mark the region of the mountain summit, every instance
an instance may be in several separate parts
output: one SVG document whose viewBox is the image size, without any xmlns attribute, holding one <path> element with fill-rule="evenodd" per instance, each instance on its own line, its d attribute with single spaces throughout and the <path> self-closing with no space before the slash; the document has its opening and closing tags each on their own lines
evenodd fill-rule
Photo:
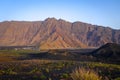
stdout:
<svg viewBox="0 0 120 80">
<path fill-rule="evenodd" d="M 39 48 L 45 49 L 62 48 L 79 48 L 94 47 L 98 47 L 104 44 L 109 43 L 120 43 L 120 30 L 115 30 L 108 27 L 99 26 L 85 23 L 81 22 L 76 22 L 72 23 L 61 19 L 58 20 L 54 18 L 47 18 L 46 20 L 42 21 L 32 21 L 34 22 L 26 21 L 8 21 L 0 22 L 0 46 L 16 46 L 31 45 L 35 46 L 36 45 L 41 47 Z"/>
</svg>

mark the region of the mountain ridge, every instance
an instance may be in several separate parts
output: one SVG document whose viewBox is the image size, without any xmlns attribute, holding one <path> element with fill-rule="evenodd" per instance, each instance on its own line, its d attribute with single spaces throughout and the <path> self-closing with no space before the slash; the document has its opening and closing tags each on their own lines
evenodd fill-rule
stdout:
<svg viewBox="0 0 120 80">
<path fill-rule="evenodd" d="M 10 21 L 0 22 L 0 46 L 15 46 L 30 45 L 34 45 L 41 46 L 39 47 L 44 49 L 59 48 L 79 48 L 94 47 L 98 47 L 104 44 L 109 43 L 120 43 L 120 30 L 113 29 L 108 27 L 94 25 L 77 21 L 78 22 L 73 22 L 73 23 L 66 21 L 62 19 L 56 20 L 58 19 L 52 18 L 48 18 L 43 21 Z"/>
</svg>

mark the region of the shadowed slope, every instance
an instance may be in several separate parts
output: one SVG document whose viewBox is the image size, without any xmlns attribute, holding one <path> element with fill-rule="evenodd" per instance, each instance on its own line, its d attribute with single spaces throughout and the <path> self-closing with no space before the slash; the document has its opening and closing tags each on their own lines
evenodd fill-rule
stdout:
<svg viewBox="0 0 120 80">
<path fill-rule="evenodd" d="M 102 60 L 103 61 L 110 61 L 108 62 L 112 61 L 117 63 L 118 62 L 119 64 L 120 60 L 120 44 L 112 43 L 108 43 L 102 46 L 96 50 L 92 52 L 93 56 L 94 56 L 98 59 Z"/>
</svg>

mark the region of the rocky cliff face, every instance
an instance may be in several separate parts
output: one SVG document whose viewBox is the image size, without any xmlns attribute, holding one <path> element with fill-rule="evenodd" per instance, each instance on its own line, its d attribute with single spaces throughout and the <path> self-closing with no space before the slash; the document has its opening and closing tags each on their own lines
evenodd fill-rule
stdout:
<svg viewBox="0 0 120 80">
<path fill-rule="evenodd" d="M 48 18 L 44 21 L 36 21 L 32 22 L 22 21 L 9 21 L 1 22 L 0 25 L 0 46 L 13 46 L 30 45 L 35 45 L 40 46 L 40 48 L 48 49 L 53 48 L 78 48 L 83 47 L 81 48 L 90 47 L 98 47 L 104 44 L 109 42 L 110 43 L 120 43 L 120 30 L 116 30 L 106 27 L 105 27 L 94 25 L 89 24 L 80 22 L 76 22 L 72 23 L 65 21 L 61 19 L 57 20 L 54 18 Z"/>
</svg>

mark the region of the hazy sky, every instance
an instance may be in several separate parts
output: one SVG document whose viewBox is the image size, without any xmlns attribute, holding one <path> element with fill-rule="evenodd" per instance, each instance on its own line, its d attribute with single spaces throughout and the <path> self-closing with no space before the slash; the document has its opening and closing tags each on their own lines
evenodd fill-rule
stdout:
<svg viewBox="0 0 120 80">
<path fill-rule="evenodd" d="M 120 29 L 120 0 L 0 0 L 0 21 L 13 20 L 17 20 L 21 21 L 23 20 L 28 21 L 32 21 L 43 20 L 49 17 L 54 17 L 58 19 L 61 18 L 71 22 L 80 21 L 89 23 L 94 24 L 106 26 L 109 26 L 115 29 Z"/>
</svg>

